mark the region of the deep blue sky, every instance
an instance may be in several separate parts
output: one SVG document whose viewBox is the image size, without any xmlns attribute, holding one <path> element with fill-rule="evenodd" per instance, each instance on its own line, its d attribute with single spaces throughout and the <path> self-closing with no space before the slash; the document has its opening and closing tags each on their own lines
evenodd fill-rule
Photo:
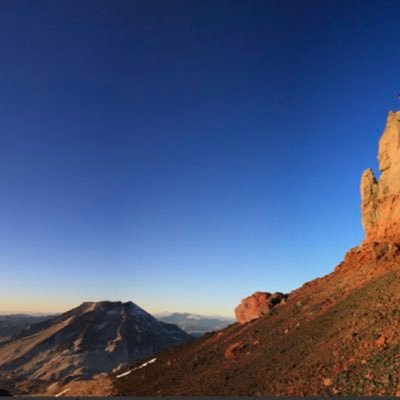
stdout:
<svg viewBox="0 0 400 400">
<path fill-rule="evenodd" d="M 348 249 L 363 240 L 359 208 L 359 182 L 362 171 L 370 166 L 376 170 L 377 144 L 389 110 L 398 108 L 400 54 L 398 50 L 400 2 L 396 1 L 287 1 L 227 0 L 35 1 L 1 0 L 0 5 L 0 253 L 1 282 L 0 311 L 61 311 L 86 300 L 132 300 L 150 311 L 185 311 L 229 315 L 240 299 L 256 290 L 288 291 L 313 278 L 329 273 Z"/>
</svg>

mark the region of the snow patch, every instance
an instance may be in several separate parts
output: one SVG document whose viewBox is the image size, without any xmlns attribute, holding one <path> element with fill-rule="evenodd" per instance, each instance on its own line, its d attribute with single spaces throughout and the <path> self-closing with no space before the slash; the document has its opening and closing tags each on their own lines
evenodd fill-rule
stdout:
<svg viewBox="0 0 400 400">
<path fill-rule="evenodd" d="M 188 319 L 197 320 L 201 320 L 201 317 L 200 317 L 196 315 L 189 315 L 185 318 Z"/>
<path fill-rule="evenodd" d="M 59 393 L 55 395 L 55 397 L 59 397 L 71 390 L 72 389 L 68 388 Z"/>
<path fill-rule="evenodd" d="M 118 378 L 118 379 L 128 375 L 135 370 L 130 370 L 126 372 L 118 375 L 115 377 Z"/>
<path fill-rule="evenodd" d="M 154 358 L 150 360 L 141 365 L 140 366 L 121 374 L 117 375 L 116 378 L 120 379 L 118 378 L 124 377 L 128 375 L 136 370 L 138 370 L 145 367 L 150 364 L 154 363 L 157 359 L 158 358 Z"/>
</svg>

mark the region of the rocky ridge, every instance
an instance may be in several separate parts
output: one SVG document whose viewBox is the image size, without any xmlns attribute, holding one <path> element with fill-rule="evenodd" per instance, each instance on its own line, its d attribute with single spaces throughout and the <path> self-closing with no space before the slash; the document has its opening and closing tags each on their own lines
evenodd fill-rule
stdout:
<svg viewBox="0 0 400 400">
<path fill-rule="evenodd" d="M 374 176 L 373 171 L 369 168 L 362 174 L 360 192 L 361 190 L 361 199 L 362 221 L 365 232 L 365 242 L 400 243 L 400 112 L 390 112 L 387 119 L 387 124 L 379 143 L 378 159 L 381 175 L 378 180 Z"/>
</svg>

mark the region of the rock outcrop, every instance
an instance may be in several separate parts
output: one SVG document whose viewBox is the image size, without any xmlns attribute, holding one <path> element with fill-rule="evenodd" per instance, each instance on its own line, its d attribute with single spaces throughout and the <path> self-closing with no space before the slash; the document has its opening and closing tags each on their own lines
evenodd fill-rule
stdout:
<svg viewBox="0 0 400 400">
<path fill-rule="evenodd" d="M 243 324 L 249 322 L 262 316 L 269 313 L 274 306 L 282 302 L 286 301 L 287 297 L 285 294 L 278 292 L 272 294 L 267 292 L 256 292 L 248 297 L 244 298 L 241 302 L 235 309 L 235 315 L 239 323 Z"/>
<path fill-rule="evenodd" d="M 361 201 L 362 221 L 365 231 L 365 242 L 373 242 L 400 243 L 400 112 L 390 112 L 387 121 L 386 127 L 379 143 L 378 159 L 379 163 L 379 168 L 381 175 L 377 181 L 371 169 L 367 169 L 362 175 L 361 182 Z"/>
</svg>

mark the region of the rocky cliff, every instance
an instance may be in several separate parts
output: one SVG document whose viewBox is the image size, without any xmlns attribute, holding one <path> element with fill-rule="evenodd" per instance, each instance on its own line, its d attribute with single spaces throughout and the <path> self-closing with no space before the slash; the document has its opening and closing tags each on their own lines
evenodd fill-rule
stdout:
<svg viewBox="0 0 400 400">
<path fill-rule="evenodd" d="M 365 243 L 371 242 L 400 243 L 400 112 L 389 112 L 385 129 L 379 143 L 378 159 L 379 163 L 379 169 L 381 173 L 379 180 L 376 179 L 371 169 L 367 169 L 362 175 L 361 182 L 361 201 L 362 221 L 365 231 Z"/>
</svg>

